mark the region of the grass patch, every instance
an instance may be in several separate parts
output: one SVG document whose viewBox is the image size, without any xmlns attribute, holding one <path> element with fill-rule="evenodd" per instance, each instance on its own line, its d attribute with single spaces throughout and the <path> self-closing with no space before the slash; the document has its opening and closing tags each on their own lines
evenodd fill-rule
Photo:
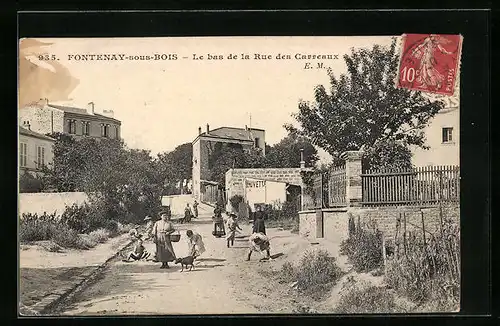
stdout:
<svg viewBox="0 0 500 326">
<path fill-rule="evenodd" d="M 397 304 L 394 293 L 383 287 L 370 286 L 366 288 L 360 289 L 355 287 L 350 290 L 341 296 L 338 304 L 335 308 L 335 313 L 350 314 L 375 313 L 403 313 L 407 312 Z"/>
<path fill-rule="evenodd" d="M 22 244 L 37 242 L 43 242 L 43 247 L 47 250 L 53 252 L 60 252 L 61 248 L 80 249 L 84 250 L 92 248 L 101 243 L 105 243 L 109 238 L 121 234 L 126 233 L 134 227 L 130 224 L 123 224 L 112 221 L 108 221 L 105 226 L 86 233 L 81 234 L 64 220 L 62 220 L 54 214 L 45 214 L 39 216 L 36 214 L 24 214 L 19 224 L 19 239 Z"/>
<path fill-rule="evenodd" d="M 344 240 L 341 244 L 340 253 L 347 256 L 349 261 L 353 266 L 356 272 L 368 272 L 380 268 L 383 263 L 382 250 L 382 238 L 381 233 L 377 231 L 373 232 L 365 230 L 360 228 L 350 235 L 348 239 Z"/>
<path fill-rule="evenodd" d="M 319 300 L 324 298 L 342 275 L 342 271 L 337 265 L 335 257 L 331 257 L 327 251 L 323 250 L 318 250 L 311 252 L 306 252 L 302 257 L 297 266 L 288 262 L 283 264 L 278 277 L 279 283 L 294 283 L 298 291 L 314 299 Z"/>
<path fill-rule="evenodd" d="M 281 228 L 284 230 L 288 230 L 292 232 L 293 233 L 298 234 L 299 230 L 299 222 L 298 218 L 283 218 L 285 219 L 275 220 L 267 220 L 266 222 L 266 226 L 270 228 Z"/>
</svg>

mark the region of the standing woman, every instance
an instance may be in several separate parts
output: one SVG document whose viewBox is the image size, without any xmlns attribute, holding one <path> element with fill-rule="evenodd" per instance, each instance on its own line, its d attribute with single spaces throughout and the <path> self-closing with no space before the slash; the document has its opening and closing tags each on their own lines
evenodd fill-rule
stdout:
<svg viewBox="0 0 500 326">
<path fill-rule="evenodd" d="M 197 218 L 198 216 L 198 205 L 199 205 L 197 201 L 195 200 L 194 199 L 193 208 L 194 214 L 194 218 Z"/>
<path fill-rule="evenodd" d="M 156 259 L 162 263 L 161 268 L 169 268 L 168 263 L 174 261 L 176 258 L 170 238 L 170 236 L 175 230 L 172 223 L 170 222 L 170 218 L 167 211 L 161 211 L 160 214 L 161 220 L 157 221 L 154 225 L 152 233 L 156 247 Z"/>
</svg>

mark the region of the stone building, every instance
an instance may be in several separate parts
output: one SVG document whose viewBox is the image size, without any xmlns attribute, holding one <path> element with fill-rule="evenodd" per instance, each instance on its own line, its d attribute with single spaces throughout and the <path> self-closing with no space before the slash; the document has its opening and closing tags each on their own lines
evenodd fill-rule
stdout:
<svg viewBox="0 0 500 326">
<path fill-rule="evenodd" d="M 43 166 L 51 166 L 53 159 L 53 149 L 54 139 L 31 130 L 29 125 L 24 128 L 19 126 L 19 171 L 21 175 L 27 172 L 38 173 Z"/>
<path fill-rule="evenodd" d="M 198 130 L 198 135 L 192 143 L 193 151 L 192 186 L 194 199 L 203 200 L 202 196 L 205 191 L 205 184 L 209 187 L 214 187 L 213 182 L 209 182 L 209 158 L 211 153 L 218 144 L 231 144 L 237 146 L 241 146 L 244 150 L 255 147 L 262 150 L 262 155 L 265 155 L 265 130 L 253 128 L 244 127 L 246 128 L 222 127 L 210 130 L 208 123 L 205 132 L 202 132 L 201 126 Z"/>
<path fill-rule="evenodd" d="M 42 134 L 47 134 L 57 132 L 68 134 L 77 137 L 111 138 L 120 140 L 121 122 L 114 118 L 114 114 L 112 110 L 103 110 L 102 114 L 95 112 L 95 106 L 93 102 L 89 103 L 87 108 L 80 108 L 71 106 L 51 104 L 46 98 L 38 103 L 33 103 L 20 108 L 19 113 L 19 121 L 21 125 L 29 125 L 32 131 Z"/>
</svg>

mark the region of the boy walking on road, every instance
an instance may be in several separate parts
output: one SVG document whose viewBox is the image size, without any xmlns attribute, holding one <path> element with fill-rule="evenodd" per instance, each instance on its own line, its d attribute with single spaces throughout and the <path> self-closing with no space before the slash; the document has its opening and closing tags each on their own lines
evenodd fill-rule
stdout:
<svg viewBox="0 0 500 326">
<path fill-rule="evenodd" d="M 227 247 L 234 246 L 234 241 L 236 232 L 239 228 L 240 232 L 242 230 L 239 225 L 237 221 L 237 217 L 235 214 L 231 213 L 228 220 L 227 221 L 228 232 L 227 239 Z"/>
</svg>

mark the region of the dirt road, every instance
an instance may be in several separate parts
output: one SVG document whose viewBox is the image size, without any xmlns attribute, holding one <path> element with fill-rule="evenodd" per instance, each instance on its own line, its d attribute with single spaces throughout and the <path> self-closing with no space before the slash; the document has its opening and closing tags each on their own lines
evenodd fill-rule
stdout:
<svg viewBox="0 0 500 326">
<path fill-rule="evenodd" d="M 113 261 L 100 280 L 75 298 L 77 301 L 66 308 L 63 315 L 94 314 L 193 314 L 254 313 L 259 311 L 237 292 L 239 288 L 234 286 L 235 275 L 240 275 L 242 271 L 237 270 L 243 265 L 248 268 L 255 264 L 259 264 L 257 255 L 252 262 L 244 261 L 247 250 L 247 238 L 239 239 L 235 243 L 235 247 L 228 249 L 224 238 L 217 239 L 211 235 L 212 225 L 210 217 L 206 215 L 195 220 L 189 225 L 177 225 L 182 235 L 180 242 L 173 244 L 177 256 L 185 256 L 188 250 L 185 235 L 185 231 L 188 227 L 203 236 L 207 251 L 200 258 L 194 270 L 190 272 L 180 272 L 180 266 L 174 265 L 169 269 L 160 269 L 159 263 L 143 262 L 125 263 L 118 259 Z M 251 230 L 250 225 L 243 225 L 244 233 L 248 235 Z"/>
</svg>

